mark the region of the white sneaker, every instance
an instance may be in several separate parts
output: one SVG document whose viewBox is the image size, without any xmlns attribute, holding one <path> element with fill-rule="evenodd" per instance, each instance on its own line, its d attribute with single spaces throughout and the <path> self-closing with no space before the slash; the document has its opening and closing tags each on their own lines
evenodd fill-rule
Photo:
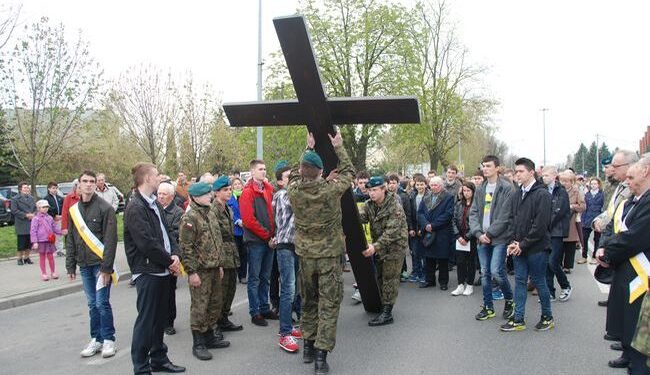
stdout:
<svg viewBox="0 0 650 375">
<path fill-rule="evenodd" d="M 354 300 L 360 303 L 362 301 L 360 293 L 358 289 L 355 289 L 355 290 L 351 297 Z"/>
<path fill-rule="evenodd" d="M 467 285 L 463 293 L 464 296 L 469 296 L 473 294 L 473 286 L 471 285 Z"/>
<path fill-rule="evenodd" d="M 93 338 L 88 344 L 86 348 L 80 352 L 82 357 L 90 357 L 94 355 L 102 349 L 102 343 L 97 342 L 95 338 Z"/>
<path fill-rule="evenodd" d="M 451 292 L 451 295 L 454 296 L 458 296 L 464 293 L 465 289 L 465 285 L 464 284 L 460 284 L 455 290 Z"/>
<path fill-rule="evenodd" d="M 116 352 L 115 344 L 114 341 L 108 340 L 104 340 L 102 348 L 102 357 L 104 358 L 108 358 L 114 356 Z"/>
<path fill-rule="evenodd" d="M 560 302 L 564 302 L 568 301 L 571 295 L 572 289 L 571 287 L 570 287 L 566 289 L 562 289 L 560 294 L 559 296 L 559 300 Z"/>
</svg>

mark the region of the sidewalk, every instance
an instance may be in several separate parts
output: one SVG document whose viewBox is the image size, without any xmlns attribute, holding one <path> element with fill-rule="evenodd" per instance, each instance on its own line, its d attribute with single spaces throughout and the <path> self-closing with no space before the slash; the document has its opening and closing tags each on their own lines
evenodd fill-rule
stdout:
<svg viewBox="0 0 650 375">
<path fill-rule="evenodd" d="M 59 257 L 55 256 L 56 270 L 61 277 L 57 280 L 50 280 L 45 282 L 40 279 L 40 270 L 38 264 L 38 254 L 32 254 L 31 259 L 35 264 L 18 266 L 15 259 L 5 260 L 0 261 L 0 310 L 4 310 L 54 298 L 79 291 L 83 288 L 77 267 L 77 278 L 74 282 L 68 279 L 65 267 L 65 257 Z M 118 242 L 115 264 L 120 274 L 120 280 L 130 280 L 130 270 L 127 262 L 123 242 Z"/>
</svg>

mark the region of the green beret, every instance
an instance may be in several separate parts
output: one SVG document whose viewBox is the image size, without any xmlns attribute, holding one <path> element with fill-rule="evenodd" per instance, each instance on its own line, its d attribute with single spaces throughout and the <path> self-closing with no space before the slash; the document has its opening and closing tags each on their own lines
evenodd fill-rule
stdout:
<svg viewBox="0 0 650 375">
<path fill-rule="evenodd" d="M 324 169 L 322 160 L 318 154 L 316 152 L 312 151 L 306 151 L 303 155 L 302 159 L 302 163 L 304 163 L 315 167 L 319 169 Z"/>
<path fill-rule="evenodd" d="M 213 191 L 218 191 L 223 188 L 226 187 L 230 186 L 230 181 L 228 177 L 228 176 L 223 175 L 217 179 L 213 184 L 212 187 Z"/>
<path fill-rule="evenodd" d="M 370 178 L 366 184 L 366 188 L 370 188 L 384 185 L 385 183 L 384 177 L 382 176 L 374 176 Z"/>
<path fill-rule="evenodd" d="M 188 189 L 188 194 L 195 197 L 204 195 L 212 191 L 210 184 L 203 182 L 199 182 L 192 184 Z"/>
<path fill-rule="evenodd" d="M 277 162 L 274 168 L 275 173 L 276 172 L 283 168 L 290 166 L 286 160 L 281 160 Z"/>
<path fill-rule="evenodd" d="M 611 164 L 612 162 L 613 157 L 609 156 L 611 157 L 605 158 L 604 157 L 601 161 L 601 165 L 606 166 Z"/>
</svg>

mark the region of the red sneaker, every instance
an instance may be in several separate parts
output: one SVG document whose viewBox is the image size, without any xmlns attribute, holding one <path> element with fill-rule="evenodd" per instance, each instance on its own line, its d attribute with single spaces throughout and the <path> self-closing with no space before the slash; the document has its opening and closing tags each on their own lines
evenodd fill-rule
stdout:
<svg viewBox="0 0 650 375">
<path fill-rule="evenodd" d="M 293 327 L 290 335 L 292 336 L 296 339 L 302 339 L 302 332 L 300 328 L 298 327 Z"/>
<path fill-rule="evenodd" d="M 290 335 L 286 335 L 288 336 L 281 336 L 279 340 L 279 344 L 281 348 L 288 352 L 293 353 L 297 352 L 299 348 L 295 338 Z"/>
</svg>

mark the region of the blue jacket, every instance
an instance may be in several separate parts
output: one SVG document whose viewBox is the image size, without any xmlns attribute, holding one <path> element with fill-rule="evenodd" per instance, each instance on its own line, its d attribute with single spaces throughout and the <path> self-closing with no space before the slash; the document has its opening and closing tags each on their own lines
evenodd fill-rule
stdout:
<svg viewBox="0 0 650 375">
<path fill-rule="evenodd" d="M 583 228 L 591 228 L 592 223 L 595 218 L 603 211 L 604 201 L 604 193 L 600 189 L 594 197 L 590 192 L 585 193 L 586 210 L 582 213 L 581 220 Z"/>
<path fill-rule="evenodd" d="M 241 218 L 238 199 L 233 195 L 232 195 L 230 199 L 227 201 L 227 204 L 231 209 L 233 213 L 233 223 L 237 223 Z M 241 226 L 236 224 L 234 224 L 234 235 L 237 236 L 243 236 L 243 230 Z"/>
<path fill-rule="evenodd" d="M 443 259 L 448 259 L 450 255 L 453 241 L 455 241 L 453 230 L 453 220 L 455 204 L 455 197 L 444 190 L 439 194 L 437 201 L 432 203 L 433 194 L 429 192 L 426 193 L 417 211 L 418 224 L 424 234 L 425 228 L 427 224 L 431 224 L 433 233 L 435 231 L 435 239 L 431 246 L 423 249 L 423 256 L 430 258 Z"/>
</svg>

